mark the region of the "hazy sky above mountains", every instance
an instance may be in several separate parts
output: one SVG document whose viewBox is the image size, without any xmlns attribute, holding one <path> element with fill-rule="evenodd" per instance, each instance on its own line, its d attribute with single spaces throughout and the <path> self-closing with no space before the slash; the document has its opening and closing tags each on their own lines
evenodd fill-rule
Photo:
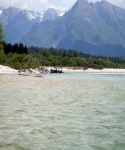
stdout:
<svg viewBox="0 0 125 150">
<path fill-rule="evenodd" d="M 28 9 L 36 11 L 40 11 L 45 10 L 48 8 L 57 8 L 55 9 L 65 10 L 73 6 L 73 4 L 77 1 L 75 0 L 3 0 L 5 1 L 1 0 L 0 1 L 0 7 L 4 7 L 5 8 L 10 7 L 10 6 L 19 8 L 24 9 Z M 124 8 L 125 8 L 125 0 L 106 0 L 110 2 L 111 2 L 111 3 L 121 7 Z M 102 0 L 88 0 L 92 2 L 100 1 Z"/>
</svg>

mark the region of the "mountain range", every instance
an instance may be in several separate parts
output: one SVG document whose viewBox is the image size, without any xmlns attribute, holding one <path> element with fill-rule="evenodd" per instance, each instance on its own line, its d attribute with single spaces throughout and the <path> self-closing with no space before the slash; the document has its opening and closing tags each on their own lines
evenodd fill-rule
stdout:
<svg viewBox="0 0 125 150">
<path fill-rule="evenodd" d="M 47 9 L 49 10 L 39 12 L 35 12 L 31 10 L 23 10 L 18 8 L 10 7 L 6 9 L 0 7 L 0 23 L 2 23 L 4 31 L 5 37 L 5 39 L 7 43 L 11 43 L 13 44 L 19 41 L 19 40 L 24 34 L 28 32 L 35 23 L 38 23 L 49 20 L 54 20 L 56 17 L 61 16 L 64 14 L 64 11 L 57 10 L 52 8 Z"/>
<path fill-rule="evenodd" d="M 50 10 L 45 14 L 44 12 L 44 15 L 41 20 L 37 18 L 37 21 L 30 26 L 25 33 L 20 39 L 19 42 L 21 42 L 27 45 L 28 46 L 48 47 L 52 47 L 66 49 L 71 49 L 76 50 L 95 55 L 118 56 L 125 56 L 125 9 L 121 8 L 110 3 L 105 0 L 103 0 L 99 2 L 93 3 L 94 2 L 89 2 L 86 0 L 77 0 L 76 2 L 71 9 L 62 15 L 58 15 L 54 18 L 50 15 L 49 14 Z M 22 17 L 20 16 L 15 15 L 17 16 L 16 20 L 17 20 L 17 23 L 22 23 L 18 21 L 18 19 Z M 24 30 L 25 25 L 24 24 L 20 30 Z M 23 25 L 24 23 L 24 18 L 23 20 Z M 59 16 L 61 17 L 56 17 Z"/>
<path fill-rule="evenodd" d="M 97 55 L 104 55 L 121 56 L 125 55 L 125 9 L 123 9 L 108 2 L 104 0 L 100 2 L 93 3 L 86 0 L 77 0 L 77 1 L 71 9 L 61 17 L 54 20 L 43 22 L 39 24 L 35 24 L 32 28 L 27 34 L 22 37 L 20 41 L 29 46 L 34 45 L 34 46 L 45 47 L 53 47 L 67 49 L 71 49 L 78 50 L 83 52 L 92 54 Z"/>
</svg>

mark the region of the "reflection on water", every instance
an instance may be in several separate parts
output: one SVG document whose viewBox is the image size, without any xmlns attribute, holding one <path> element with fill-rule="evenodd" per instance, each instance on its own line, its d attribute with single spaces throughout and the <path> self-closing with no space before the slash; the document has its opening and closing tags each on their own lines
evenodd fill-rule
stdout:
<svg viewBox="0 0 125 150">
<path fill-rule="evenodd" d="M 125 150 L 125 76 L 115 75 L 105 75 L 82 73 L 66 73 L 68 74 L 54 75 L 47 75 L 42 78 L 30 77 L 25 77 L 14 75 L 10 83 L 8 82 L 4 83 L 0 83 L 0 150 L 71 150 Z"/>
</svg>

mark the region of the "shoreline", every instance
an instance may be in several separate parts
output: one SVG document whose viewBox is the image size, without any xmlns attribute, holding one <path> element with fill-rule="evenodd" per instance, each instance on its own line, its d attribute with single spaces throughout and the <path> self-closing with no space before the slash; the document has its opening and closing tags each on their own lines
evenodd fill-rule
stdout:
<svg viewBox="0 0 125 150">
<path fill-rule="evenodd" d="M 85 70 L 81 69 L 76 70 L 78 69 L 74 70 L 69 70 L 69 72 L 80 72 L 93 73 L 125 73 L 125 69 L 117 69 L 111 68 L 97 69 L 89 68 Z M 67 72 L 67 69 L 66 70 Z"/>
<path fill-rule="evenodd" d="M 64 73 L 69 72 L 81 72 L 85 73 L 83 72 L 90 73 L 118 73 L 118 74 L 120 73 L 125 74 L 125 69 L 119 69 L 121 68 L 117 69 L 115 68 L 111 68 L 97 69 L 89 68 L 84 70 L 84 68 L 80 67 L 76 68 L 72 67 L 61 67 L 63 68 L 57 67 L 57 69 L 62 70 Z M 0 74 L 14 74 L 12 73 L 17 74 L 19 74 L 19 70 L 14 69 L 9 67 L 10 66 L 6 66 L 0 65 Z M 44 69 L 50 71 L 50 69 L 55 69 L 56 67 L 45 66 L 44 68 L 43 66 Z M 33 73 L 38 74 L 38 73 L 44 74 L 40 72 L 38 70 L 38 69 L 32 69 L 33 71 Z M 27 71 L 26 73 L 28 73 Z M 25 72 L 24 73 L 25 75 Z"/>
<path fill-rule="evenodd" d="M 75 72 L 73 73 L 77 72 L 75 73 L 79 72 L 83 73 L 81 72 L 86 73 L 119 73 L 117 74 L 121 73 L 125 74 L 125 69 L 119 69 L 121 68 L 117 69 L 115 68 L 111 68 L 97 69 L 90 68 L 83 70 L 85 69 L 81 67 L 80 69 L 80 67 L 75 69 L 74 67 L 64 67 L 60 68 L 56 68 L 58 69 L 62 69 L 62 70 L 64 73 L 69 72 Z M 48 69 L 54 68 L 52 67 L 45 67 Z"/>
<path fill-rule="evenodd" d="M 44 79 L 45 76 L 46 78 L 46 74 L 47 75 L 51 76 L 51 73 L 42 73 L 38 72 L 38 69 L 33 69 L 33 72 L 32 73 L 28 72 L 29 71 L 19 73 L 19 70 L 16 70 L 11 68 L 7 66 L 1 66 L 0 64 L 0 83 L 2 86 L 6 83 L 10 85 L 10 84 L 15 83 L 13 84 L 25 82 L 25 80 L 28 80 L 30 85 L 30 83 L 33 79 L 34 82 L 38 80 L 39 81 L 37 78 L 41 78 L 47 82 L 48 82 L 47 78 Z M 125 69 L 119 69 L 105 68 L 100 70 L 89 68 L 85 70 L 82 68 L 72 69 L 74 68 L 65 67 L 61 68 L 57 67 L 57 69 L 63 69 L 61 70 L 65 73 L 63 74 L 68 73 L 80 73 L 97 74 L 114 75 L 121 75 L 125 76 Z M 53 67 L 43 67 L 48 70 L 52 69 L 56 69 Z M 59 73 L 55 73 L 53 74 L 57 74 Z M 61 79 L 61 76 L 57 76 L 60 77 Z"/>
</svg>

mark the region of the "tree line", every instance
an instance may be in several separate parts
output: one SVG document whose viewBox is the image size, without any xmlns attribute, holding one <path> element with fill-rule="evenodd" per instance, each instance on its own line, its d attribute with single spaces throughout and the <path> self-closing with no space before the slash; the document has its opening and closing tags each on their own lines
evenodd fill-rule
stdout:
<svg viewBox="0 0 125 150">
<path fill-rule="evenodd" d="M 4 43 L 3 46 L 4 44 L 4 52 L 5 54 L 12 53 L 16 53 L 21 54 L 26 53 L 27 55 L 28 51 L 26 44 L 25 46 L 21 43 L 17 44 L 19 43 L 16 43 L 13 45 L 9 43 L 9 44 Z"/>
</svg>

